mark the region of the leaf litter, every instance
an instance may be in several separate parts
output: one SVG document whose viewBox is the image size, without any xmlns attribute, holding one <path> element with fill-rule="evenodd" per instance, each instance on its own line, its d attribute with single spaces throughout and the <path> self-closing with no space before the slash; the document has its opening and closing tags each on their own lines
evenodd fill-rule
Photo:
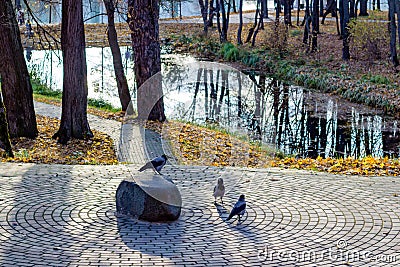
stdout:
<svg viewBox="0 0 400 267">
<path fill-rule="evenodd" d="M 39 134 L 37 138 L 33 139 L 25 138 L 12 138 L 11 141 L 15 158 L 2 158 L 1 161 L 6 162 L 19 162 L 30 163 L 53 164 L 117 164 L 118 162 L 114 148 L 113 141 L 107 134 L 92 129 L 95 138 L 85 140 L 72 139 L 65 145 L 59 144 L 52 136 L 58 129 L 60 122 L 58 119 L 37 115 L 37 121 Z"/>
</svg>

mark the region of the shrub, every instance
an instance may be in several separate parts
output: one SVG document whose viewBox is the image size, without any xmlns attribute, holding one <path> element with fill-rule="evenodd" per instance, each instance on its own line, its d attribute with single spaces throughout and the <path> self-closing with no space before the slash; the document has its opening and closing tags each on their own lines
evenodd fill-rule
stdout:
<svg viewBox="0 0 400 267">
<path fill-rule="evenodd" d="M 287 51 L 288 45 L 288 36 L 289 34 L 287 26 L 285 23 L 279 21 L 279 20 L 274 23 L 269 23 L 265 24 L 265 30 L 259 33 L 259 34 L 263 35 L 263 38 L 265 41 L 262 45 L 276 53 L 282 58 Z"/>
<path fill-rule="evenodd" d="M 386 84 L 386 85 L 391 83 L 391 82 L 387 77 L 380 75 L 363 75 L 362 78 L 363 81 L 372 82 L 370 83 L 379 84 Z"/>
<path fill-rule="evenodd" d="M 231 43 L 225 43 L 221 50 L 221 54 L 223 55 L 224 59 L 225 59 L 229 61 L 235 61 L 239 59 L 239 50 L 236 46 Z"/>
<path fill-rule="evenodd" d="M 356 20 L 352 20 L 349 24 L 350 42 L 350 46 L 352 57 L 357 58 L 363 60 L 368 60 L 371 64 L 375 60 L 381 59 L 384 55 L 389 53 L 388 49 L 388 45 L 390 37 L 387 30 L 387 24 L 380 21 L 374 20 L 363 20 L 360 19 Z"/>
</svg>

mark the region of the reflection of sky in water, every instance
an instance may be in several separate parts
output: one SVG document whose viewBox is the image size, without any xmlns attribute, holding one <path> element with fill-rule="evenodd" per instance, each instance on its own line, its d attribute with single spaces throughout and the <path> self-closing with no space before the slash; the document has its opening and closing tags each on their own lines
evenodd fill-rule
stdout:
<svg viewBox="0 0 400 267">
<path fill-rule="evenodd" d="M 168 118 L 194 122 L 199 124 L 214 123 L 223 128 L 241 135 L 246 135 L 253 139 L 260 139 L 265 143 L 272 144 L 286 154 L 315 157 L 319 155 L 324 157 L 347 156 L 361 157 L 367 155 L 379 157 L 385 155 L 398 156 L 400 139 L 397 130 L 397 120 L 382 117 L 378 112 L 334 97 L 310 92 L 301 87 L 284 85 L 271 79 L 254 76 L 253 81 L 246 75 L 221 64 L 196 61 L 193 57 L 180 55 L 163 55 L 162 71 L 165 109 Z M 119 106 L 119 101 L 112 63 L 111 51 L 107 48 L 88 48 L 87 53 L 89 97 L 108 101 L 115 106 Z M 29 68 L 36 71 L 42 79 L 54 89 L 62 90 L 62 65 L 56 54 L 45 51 L 33 51 Z M 133 68 L 129 50 L 121 48 L 129 85 L 135 97 Z"/>
<path fill-rule="evenodd" d="M 102 99 L 110 103 L 116 107 L 120 107 L 120 103 L 118 95 L 117 86 L 113 67 L 111 50 L 107 48 L 94 47 L 86 49 L 88 88 L 88 98 Z M 47 84 L 52 90 L 62 90 L 63 71 L 61 53 L 60 51 L 55 51 L 33 50 L 28 66 L 29 70 L 37 73 L 43 83 Z M 131 49 L 126 47 L 121 47 L 124 69 L 128 82 L 129 89 L 134 92 L 134 80 L 133 63 L 131 59 Z M 167 55 L 162 55 L 163 64 L 162 68 L 177 71 L 176 66 L 177 62 L 183 65 L 194 61 L 194 58 L 189 56 Z M 167 66 L 173 63 L 173 66 Z"/>
</svg>

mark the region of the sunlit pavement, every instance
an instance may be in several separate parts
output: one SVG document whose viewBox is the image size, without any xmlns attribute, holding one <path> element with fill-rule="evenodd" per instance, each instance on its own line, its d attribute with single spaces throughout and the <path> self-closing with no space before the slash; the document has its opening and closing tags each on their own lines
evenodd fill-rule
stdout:
<svg viewBox="0 0 400 267">
<path fill-rule="evenodd" d="M 120 182 L 127 177 L 138 175 L 137 170 L 143 161 L 165 147 L 156 136 L 142 134 L 135 124 L 124 129 L 132 135 L 119 134 L 120 124 L 89 117 L 91 127 L 105 130 L 119 140 L 123 140 L 119 146 L 120 158 L 136 163 L 110 166 L 77 166 L 0 163 L 0 266 L 154 266 L 190 265 L 205 266 L 400 266 L 400 185 L 397 177 L 357 177 L 281 169 L 257 169 L 189 167 L 168 164 L 163 170 L 163 174 L 173 179 L 182 194 L 183 204 L 182 213 L 179 221 L 167 223 L 148 223 L 129 218 L 115 216 L 115 192 Z M 246 194 L 247 211 L 241 224 L 236 220 L 224 221 L 240 194 Z M 212 190 L 218 177 L 223 177 L 227 190 L 223 205 L 213 205 Z M 37 113 L 57 115 L 58 110 L 49 106 L 36 104 Z"/>
<path fill-rule="evenodd" d="M 115 193 L 118 185 L 125 177 L 136 174 L 137 165 L 97 166 L 69 166 L 2 163 L 0 167 L 0 266 L 126 265 L 135 266 L 163 265 L 252 266 L 295 266 L 334 266 L 341 265 L 398 266 L 400 259 L 400 208 L 398 195 L 400 188 L 397 178 L 389 177 L 370 178 L 341 176 L 290 170 L 268 169 L 259 170 L 231 168 L 225 169 L 193 167 L 180 168 L 169 165 L 165 167 L 164 174 L 173 178 L 181 192 L 183 200 L 182 214 L 178 221 L 169 223 L 148 223 L 115 216 Z M 246 195 L 248 206 L 243 222 L 239 225 L 237 220 L 224 221 L 233 204 L 241 193 Z M 217 178 L 223 177 L 228 190 L 222 206 L 213 205 L 212 189 Z"/>
</svg>

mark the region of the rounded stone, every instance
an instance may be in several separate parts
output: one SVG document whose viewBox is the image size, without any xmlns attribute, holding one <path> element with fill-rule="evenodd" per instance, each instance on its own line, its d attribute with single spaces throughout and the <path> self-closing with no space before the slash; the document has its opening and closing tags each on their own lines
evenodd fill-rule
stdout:
<svg viewBox="0 0 400 267">
<path fill-rule="evenodd" d="M 116 194 L 116 203 L 117 213 L 134 217 L 138 219 L 152 222 L 173 221 L 179 218 L 181 211 L 182 199 L 179 191 L 176 185 L 169 179 L 160 175 L 142 173 L 136 177 L 122 181 L 119 185 Z"/>
</svg>

